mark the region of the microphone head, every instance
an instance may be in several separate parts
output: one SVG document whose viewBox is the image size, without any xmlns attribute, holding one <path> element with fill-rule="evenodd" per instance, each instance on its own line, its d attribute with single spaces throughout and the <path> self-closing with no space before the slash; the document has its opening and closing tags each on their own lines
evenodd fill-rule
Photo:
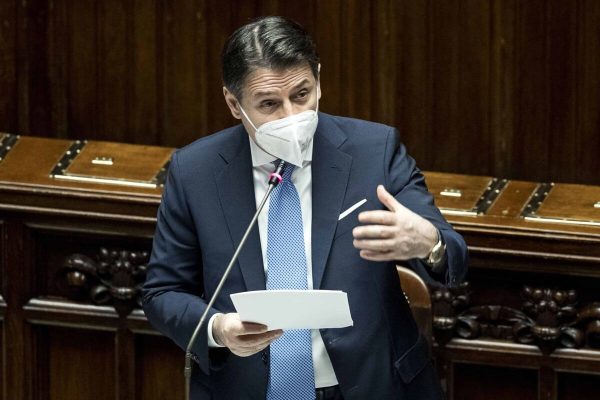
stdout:
<svg viewBox="0 0 600 400">
<path fill-rule="evenodd" d="M 276 187 L 283 179 L 282 177 L 284 169 L 285 169 L 286 165 L 285 161 L 281 160 L 278 161 L 275 171 L 269 175 L 269 185 L 273 185 L 273 187 Z"/>
</svg>

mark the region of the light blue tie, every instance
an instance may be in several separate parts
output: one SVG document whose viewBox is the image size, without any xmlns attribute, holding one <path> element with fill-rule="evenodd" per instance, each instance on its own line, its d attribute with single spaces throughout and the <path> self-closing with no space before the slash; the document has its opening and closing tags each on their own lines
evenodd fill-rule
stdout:
<svg viewBox="0 0 600 400">
<path fill-rule="evenodd" d="M 294 166 L 288 163 L 283 175 L 283 181 L 272 191 L 269 205 L 267 257 L 268 263 L 267 290 L 286 289 L 307 290 L 307 270 L 301 209 L 299 195 L 291 179 Z M 267 393 L 267 400 L 298 400 L 315 399 L 315 387 L 312 354 L 311 330 L 288 330 L 278 339 L 270 345 L 270 372 Z"/>
</svg>

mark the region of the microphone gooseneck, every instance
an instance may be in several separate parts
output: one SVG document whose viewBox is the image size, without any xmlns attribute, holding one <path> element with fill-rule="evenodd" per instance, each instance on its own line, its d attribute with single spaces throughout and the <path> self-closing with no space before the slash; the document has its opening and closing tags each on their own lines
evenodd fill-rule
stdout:
<svg viewBox="0 0 600 400">
<path fill-rule="evenodd" d="M 190 384 L 192 372 L 192 348 L 196 341 L 199 333 L 204 323 L 209 311 L 212 307 L 241 251 L 252 229 L 256 223 L 257 219 L 272 191 L 282 180 L 283 172 L 286 166 L 286 161 L 279 160 L 274 172 L 269 175 L 268 188 L 251 221 L 219 282 L 204 311 L 190 339 L 186 348 L 184 373 L 185 379 L 185 399 L 190 400 Z"/>
</svg>

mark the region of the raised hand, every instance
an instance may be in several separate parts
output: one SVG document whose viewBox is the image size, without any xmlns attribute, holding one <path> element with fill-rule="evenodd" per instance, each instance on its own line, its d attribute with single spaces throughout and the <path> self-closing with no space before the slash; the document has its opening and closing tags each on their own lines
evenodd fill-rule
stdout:
<svg viewBox="0 0 600 400">
<path fill-rule="evenodd" d="M 359 221 L 362 225 L 353 229 L 354 245 L 359 250 L 362 258 L 373 261 L 407 260 L 414 258 L 423 258 L 427 257 L 438 240 L 436 228 L 430 222 L 402 205 L 380 184 L 377 188 L 377 196 L 388 210 L 382 210 L 366 211 L 359 214 Z"/>
</svg>

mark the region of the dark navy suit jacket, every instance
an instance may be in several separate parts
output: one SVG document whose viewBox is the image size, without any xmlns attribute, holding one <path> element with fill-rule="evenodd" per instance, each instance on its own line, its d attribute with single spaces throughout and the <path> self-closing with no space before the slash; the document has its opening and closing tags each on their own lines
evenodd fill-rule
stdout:
<svg viewBox="0 0 600 400">
<path fill-rule="evenodd" d="M 451 285 L 460 283 L 466 273 L 467 253 L 465 242 L 442 217 L 426 187 L 423 177 L 401 143 L 396 129 L 384 125 L 320 113 L 314 141 L 312 168 L 312 259 L 314 288 L 347 291 L 354 326 L 341 329 L 322 329 L 321 333 L 345 399 L 438 399 L 442 397 L 425 340 L 420 335 L 400 286 L 394 262 L 372 262 L 361 259 L 353 244 L 352 230 L 358 223 L 357 214 L 363 210 L 384 208 L 376 197 L 376 186 L 381 183 L 405 206 L 432 222 L 439 230 L 447 247 L 447 265 L 444 273 L 435 276 L 421 260 L 412 260 L 407 263 L 422 276 L 426 275 Z M 174 153 L 158 216 L 157 227 L 144 292 L 144 311 L 154 327 L 184 348 L 256 209 L 249 138 L 243 127 L 238 125 L 197 141 Z M 193 399 L 265 399 L 269 367 L 269 349 L 246 358 L 235 356 L 226 349 L 208 349 L 206 329 L 202 329 L 194 350 L 197 362 L 192 384 Z M 235 312 L 229 294 L 266 288 L 258 228 L 254 228 L 209 316 L 217 312 Z M 365 198 L 368 202 L 338 222 L 340 213 Z"/>
</svg>

